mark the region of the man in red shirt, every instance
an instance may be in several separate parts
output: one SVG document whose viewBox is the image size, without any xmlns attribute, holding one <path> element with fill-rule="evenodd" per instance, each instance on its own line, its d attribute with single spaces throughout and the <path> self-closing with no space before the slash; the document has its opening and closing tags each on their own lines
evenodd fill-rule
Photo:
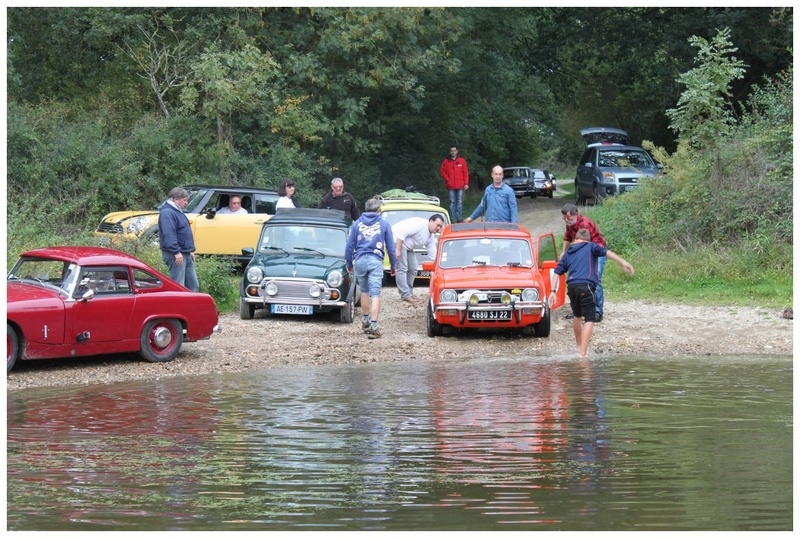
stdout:
<svg viewBox="0 0 800 538">
<path fill-rule="evenodd" d="M 450 217 L 452 222 L 462 222 L 463 201 L 463 192 L 468 189 L 469 174 L 467 164 L 464 158 L 459 155 L 457 146 L 451 146 L 449 156 L 444 159 L 440 168 L 440 173 L 449 192 L 450 200 Z"/>
<path fill-rule="evenodd" d="M 570 245 L 575 239 L 576 232 L 581 229 L 587 229 L 591 236 L 591 242 L 595 243 L 602 247 L 607 248 L 606 241 L 595 223 L 589 218 L 579 214 L 577 205 L 570 203 L 566 203 L 562 208 L 561 213 L 566 225 L 561 254 L 562 258 Z M 597 258 L 597 283 L 595 292 L 596 312 L 596 317 L 595 322 L 601 322 L 603 317 L 604 296 L 602 284 L 602 276 L 606 260 L 606 256 L 601 256 Z M 571 319 L 573 315 L 569 314 L 566 318 Z"/>
</svg>

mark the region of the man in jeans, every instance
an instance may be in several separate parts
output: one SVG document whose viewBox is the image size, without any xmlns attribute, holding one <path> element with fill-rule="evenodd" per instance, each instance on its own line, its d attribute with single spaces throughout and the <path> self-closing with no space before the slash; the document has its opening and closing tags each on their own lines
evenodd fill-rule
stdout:
<svg viewBox="0 0 800 538">
<path fill-rule="evenodd" d="M 423 301 L 412 293 L 418 265 L 414 249 L 425 247 L 432 258 L 436 255 L 437 242 L 435 234 L 441 231 L 444 225 L 444 220 L 441 214 L 434 214 L 428 219 L 417 217 L 405 219 L 392 226 L 392 231 L 396 244 L 396 256 L 398 260 L 398 266 L 396 278 L 396 285 L 402 301 L 415 305 Z"/>
<path fill-rule="evenodd" d="M 365 202 L 365 212 L 352 224 L 348 237 L 345 253 L 345 259 L 348 271 L 354 272 L 361 290 L 362 328 L 370 340 L 380 338 L 382 333 L 378 327 L 378 317 L 380 309 L 380 296 L 384 270 L 383 263 L 386 253 L 390 261 L 391 275 L 395 277 L 397 263 L 394 246 L 394 240 L 389 223 L 380 216 L 381 202 L 375 198 L 371 198 Z"/>
<path fill-rule="evenodd" d="M 456 146 L 451 146 L 449 156 L 444 159 L 440 167 L 440 174 L 445 181 L 445 185 L 449 192 L 450 200 L 450 217 L 453 222 L 462 222 L 463 200 L 463 193 L 468 189 L 469 175 L 467 164 L 464 158 L 460 156 Z"/>
<path fill-rule="evenodd" d="M 168 277 L 192 291 L 197 292 L 199 288 L 195 267 L 195 248 L 192 232 L 189 221 L 183 211 L 188 202 L 189 192 L 181 187 L 175 187 L 169 192 L 167 201 L 160 210 L 158 227 L 160 248 L 162 252 L 162 258 L 168 268 Z"/>
<path fill-rule="evenodd" d="M 606 241 L 595 223 L 589 218 L 578 213 L 578 207 L 572 203 L 567 203 L 562 208 L 561 213 L 566 226 L 562 247 L 562 257 L 574 240 L 577 232 L 581 229 L 587 229 L 590 233 L 592 242 L 597 244 L 602 247 L 607 247 Z M 597 266 L 597 283 L 595 292 L 596 304 L 596 317 L 595 322 L 601 322 L 603 318 L 604 296 L 602 284 L 602 278 L 606 261 L 606 256 L 599 256 Z M 568 313 L 567 319 L 572 319 L 573 315 Z"/>
</svg>

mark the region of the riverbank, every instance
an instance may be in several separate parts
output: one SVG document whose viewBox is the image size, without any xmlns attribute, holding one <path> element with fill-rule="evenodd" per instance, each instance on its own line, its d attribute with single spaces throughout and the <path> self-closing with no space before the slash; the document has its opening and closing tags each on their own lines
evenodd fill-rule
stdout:
<svg viewBox="0 0 800 538">
<path fill-rule="evenodd" d="M 7 390 L 49 386 L 87 385 L 180 376 L 299 366 L 351 363 L 466 360 L 481 357 L 577 357 L 571 321 L 564 319 L 569 310 L 568 305 L 554 311 L 551 335 L 547 338 L 514 338 L 502 332 L 474 332 L 446 337 L 429 338 L 426 334 L 424 306 L 413 306 L 400 301 L 395 286 L 384 287 L 380 320 L 385 335 L 380 340 L 369 340 L 362 334 L 359 319 L 354 324 L 341 324 L 329 316 L 268 318 L 260 311 L 254 320 L 241 320 L 236 313 L 221 316 L 222 332 L 205 341 L 185 344 L 175 361 L 162 364 L 146 363 L 135 354 L 129 355 L 19 362 L 7 377 Z M 621 300 L 608 290 L 603 322 L 596 324 L 590 350 L 590 358 L 617 355 L 705 356 L 710 355 L 791 355 L 793 351 L 793 320 L 783 318 L 782 310 L 738 307 L 687 306 L 679 304 Z M 535 235 L 551 231 L 561 235 L 564 226 L 559 211 L 564 200 L 524 199 L 520 201 L 520 222 Z M 427 298 L 425 284 L 420 282 L 415 292 Z"/>
</svg>

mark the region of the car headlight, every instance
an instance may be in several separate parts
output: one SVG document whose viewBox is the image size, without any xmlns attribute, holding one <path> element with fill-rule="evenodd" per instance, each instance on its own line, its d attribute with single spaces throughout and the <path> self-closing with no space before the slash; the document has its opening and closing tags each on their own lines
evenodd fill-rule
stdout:
<svg viewBox="0 0 800 538">
<path fill-rule="evenodd" d="M 535 288 L 529 288 L 523 290 L 521 295 L 522 301 L 527 302 L 536 302 L 539 298 L 539 290 Z"/>
<path fill-rule="evenodd" d="M 260 282 L 263 278 L 263 272 L 260 267 L 251 267 L 247 269 L 246 276 L 248 282 L 252 283 L 256 283 Z"/>
<path fill-rule="evenodd" d="M 616 178 L 614 173 L 610 172 L 604 172 L 603 175 L 603 180 L 606 182 L 612 182 L 616 181 Z"/>
<path fill-rule="evenodd" d="M 476 305 L 480 302 L 480 298 L 477 293 L 473 293 L 469 295 L 468 299 L 468 303 L 471 305 Z"/>
<path fill-rule="evenodd" d="M 343 280 L 343 276 L 341 271 L 335 270 L 328 274 L 326 281 L 329 286 L 334 288 L 338 287 L 342 284 Z"/>
<path fill-rule="evenodd" d="M 505 306 L 507 306 L 511 304 L 512 300 L 512 298 L 510 294 L 506 292 L 504 292 L 501 296 L 501 303 Z"/>
<path fill-rule="evenodd" d="M 457 294 L 456 294 L 455 290 L 445 289 L 440 292 L 440 302 L 445 303 L 451 303 L 456 302 L 457 298 Z"/>
<path fill-rule="evenodd" d="M 126 226 L 126 232 L 137 235 L 144 231 L 147 226 L 149 222 L 148 217 L 141 216 L 130 220 Z"/>
<path fill-rule="evenodd" d="M 274 282 L 268 282 L 265 288 L 266 295 L 273 296 L 277 295 L 278 291 L 278 287 L 276 283 Z"/>
<path fill-rule="evenodd" d="M 314 284 L 309 287 L 309 293 L 312 298 L 317 298 L 321 295 L 322 289 L 318 284 Z"/>
</svg>

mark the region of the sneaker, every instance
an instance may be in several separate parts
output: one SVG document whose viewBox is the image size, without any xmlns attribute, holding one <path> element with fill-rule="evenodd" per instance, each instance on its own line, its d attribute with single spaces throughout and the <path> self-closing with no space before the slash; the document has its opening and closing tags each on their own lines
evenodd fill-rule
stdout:
<svg viewBox="0 0 800 538">
<path fill-rule="evenodd" d="M 362 319 L 362 330 L 365 332 L 369 330 L 370 326 L 370 320 L 368 319 Z"/>
<path fill-rule="evenodd" d="M 418 303 L 422 301 L 418 298 L 412 295 L 404 298 L 401 300 L 412 305 L 417 305 Z"/>
<path fill-rule="evenodd" d="M 366 333 L 369 339 L 377 339 L 381 338 L 382 334 L 381 330 L 379 328 L 375 327 L 376 328 L 371 328 L 366 331 Z"/>
<path fill-rule="evenodd" d="M 595 323 L 598 323 L 603 321 L 603 316 L 601 315 L 596 315 Z"/>
</svg>

